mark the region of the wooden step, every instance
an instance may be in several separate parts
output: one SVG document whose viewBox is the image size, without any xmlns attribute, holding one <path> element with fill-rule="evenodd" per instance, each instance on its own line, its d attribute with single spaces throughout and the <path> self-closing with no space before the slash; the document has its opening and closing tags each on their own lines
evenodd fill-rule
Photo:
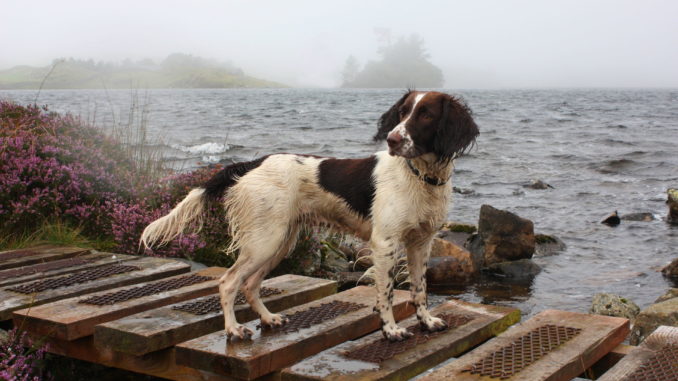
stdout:
<svg viewBox="0 0 678 381">
<path fill-rule="evenodd" d="M 472 381 L 470 380 L 547 380 L 551 381 L 570 380 L 578 376 L 623 341 L 629 331 L 628 319 L 553 310 L 548 310 L 542 312 L 525 322 L 510 328 L 502 334 L 449 364 L 421 378 L 420 381 L 446 380 Z"/>
<path fill-rule="evenodd" d="M 141 257 L 127 255 L 99 252 L 85 253 L 69 258 L 55 260 L 47 262 L 17 267 L 0 271 L 0 287 L 27 282 L 47 277 L 76 272 L 82 270 L 120 262 L 139 259 Z"/>
<path fill-rule="evenodd" d="M 95 345 L 135 355 L 142 355 L 172 346 L 179 343 L 223 329 L 223 312 L 219 302 L 218 293 L 197 299 L 167 306 L 142 313 L 131 315 L 121 319 L 98 325 L 94 330 Z M 294 275 L 285 275 L 265 280 L 262 284 L 263 289 L 262 300 L 271 312 L 276 312 L 336 293 L 337 283 L 330 280 Z M 246 303 L 243 296 L 239 295 L 242 303 L 237 305 L 235 311 L 238 321 L 250 321 L 258 317 Z"/>
<path fill-rule="evenodd" d="M 35 308 L 21 310 L 14 313 L 15 324 L 22 322 L 24 329 L 40 334 L 65 340 L 72 340 L 93 334 L 95 325 L 107 322 L 140 312 L 170 304 L 206 295 L 217 291 L 219 278 L 227 270 L 220 267 L 211 267 L 195 272 L 127 286 L 59 301 Z"/>
<path fill-rule="evenodd" d="M 11 319 L 13 311 L 28 308 L 34 312 L 38 306 L 48 303 L 81 295 L 94 292 L 180 274 L 190 270 L 190 266 L 184 263 L 173 260 L 158 258 L 141 258 L 133 261 L 111 264 L 68 274 L 64 274 L 12 285 L 0 288 L 0 321 Z"/>
<path fill-rule="evenodd" d="M 57 339 L 33 333 L 31 336 L 35 339 L 48 344 L 48 352 L 85 361 L 123 369 L 143 374 L 179 381 L 206 381 L 227 380 L 231 378 L 214 374 L 209 372 L 180 365 L 175 362 L 175 351 L 173 347 L 162 349 L 139 356 L 116 351 L 108 347 L 95 346 L 93 335 L 70 341 Z M 321 292 L 327 292 L 328 287 L 322 286 L 327 280 L 312 278 L 319 286 L 316 292 L 305 292 L 303 288 L 298 290 L 292 289 L 283 291 L 281 298 L 287 297 L 290 304 L 288 307 L 303 304 L 321 297 Z M 264 281 L 264 285 L 286 283 L 286 279 L 308 279 L 304 277 L 299 277 L 292 275 L 286 275 L 277 280 L 273 279 Z M 246 322 L 250 314 L 243 314 L 244 318 L 240 322 Z M 305 286 L 306 282 L 296 283 L 298 287 Z M 337 286 L 333 283 L 332 289 Z M 224 329 L 222 324 L 219 329 Z"/>
<path fill-rule="evenodd" d="M 62 247 L 50 245 L 43 245 L 35 247 L 4 251 L 0 252 L 0 270 L 13 268 L 67 258 L 90 253 L 91 249 L 86 249 L 75 247 Z"/>
<path fill-rule="evenodd" d="M 432 314 L 440 317 L 448 322 L 448 330 L 430 333 L 421 330 L 418 321 L 414 316 L 402 321 L 400 325 L 414 332 L 415 336 L 403 342 L 388 342 L 379 331 L 355 341 L 350 341 L 327 350 L 300 362 L 282 371 L 282 380 L 356 380 L 406 380 L 452 357 L 457 356 L 503 331 L 520 320 L 520 311 L 516 309 L 484 305 L 451 300 L 431 309 Z"/>
<path fill-rule="evenodd" d="M 380 319 L 372 307 L 375 301 L 375 291 L 373 287 L 361 286 L 297 307 L 281 312 L 291 320 L 283 328 L 262 330 L 257 327 L 258 321 L 244 324 L 255 333 L 251 340 L 237 340 L 229 341 L 224 331 L 220 331 L 179 344 L 175 347 L 177 361 L 181 365 L 204 370 L 223 375 L 250 380 L 284 368 L 332 346 L 357 338 L 380 328 Z M 414 313 L 413 305 L 409 302 L 409 292 L 396 290 L 394 294 L 393 306 L 396 319 L 400 320 Z"/>
<path fill-rule="evenodd" d="M 660 326 L 637 347 L 633 348 L 628 354 L 613 367 L 602 375 L 598 381 L 618 381 L 655 380 L 678 380 L 678 327 Z"/>
</svg>

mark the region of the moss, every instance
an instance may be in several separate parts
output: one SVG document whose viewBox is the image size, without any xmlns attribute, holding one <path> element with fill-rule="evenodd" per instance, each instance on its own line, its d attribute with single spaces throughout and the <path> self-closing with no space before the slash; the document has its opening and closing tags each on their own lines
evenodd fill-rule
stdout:
<svg viewBox="0 0 678 381">
<path fill-rule="evenodd" d="M 452 232 L 464 233 L 468 233 L 471 234 L 476 232 L 477 230 L 476 226 L 467 224 L 453 223 L 448 223 L 443 227 Z"/>
<path fill-rule="evenodd" d="M 548 235 L 542 234 L 537 234 L 536 236 L 535 234 L 535 239 L 538 244 L 544 244 L 557 243 L 557 240 L 553 237 Z"/>
<path fill-rule="evenodd" d="M 622 298 L 621 297 L 620 301 L 625 304 L 627 304 L 628 301 L 626 300 L 628 299 Z"/>
</svg>

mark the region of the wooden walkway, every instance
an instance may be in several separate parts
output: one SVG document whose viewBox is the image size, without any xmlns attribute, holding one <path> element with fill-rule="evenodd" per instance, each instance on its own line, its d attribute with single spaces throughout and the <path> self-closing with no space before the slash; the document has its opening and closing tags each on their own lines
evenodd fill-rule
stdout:
<svg viewBox="0 0 678 381">
<path fill-rule="evenodd" d="M 223 317 L 217 294 L 217 281 L 226 269 L 215 267 L 191 272 L 188 265 L 175 260 L 121 255 L 76 248 L 42 246 L 28 249 L 0 252 L 0 321 L 13 319 L 13 324 L 27 330 L 32 337 L 46 341 L 52 353 L 173 380 L 404 380 L 422 374 L 421 380 L 569 380 L 594 373 L 601 380 L 678 380 L 678 328 L 661 327 L 639 347 L 619 346 L 629 332 L 629 322 L 624 319 L 552 310 L 545 311 L 522 323 L 516 309 L 449 300 L 433 309 L 433 313 L 446 321 L 450 328 L 436 333 L 423 332 L 417 322 L 407 291 L 394 292 L 394 311 L 397 320 L 414 334 L 412 338 L 395 344 L 385 340 L 380 332 L 378 315 L 372 310 L 374 289 L 362 285 L 337 294 L 337 282 L 294 275 L 287 275 L 266 280 L 262 288 L 262 299 L 271 311 L 281 313 L 289 319 L 289 324 L 277 329 L 261 329 L 255 315 L 239 294 L 235 315 L 256 333 L 251 341 L 228 340 L 223 333 Z"/>
</svg>

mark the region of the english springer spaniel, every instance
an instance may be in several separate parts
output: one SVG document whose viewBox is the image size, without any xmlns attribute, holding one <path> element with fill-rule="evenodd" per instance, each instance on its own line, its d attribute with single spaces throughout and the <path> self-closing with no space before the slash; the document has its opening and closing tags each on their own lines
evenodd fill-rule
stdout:
<svg viewBox="0 0 678 381">
<path fill-rule="evenodd" d="M 237 322 L 234 313 L 235 294 L 241 287 L 251 308 L 260 316 L 262 325 L 280 326 L 286 323 L 284 318 L 267 310 L 259 298 L 261 281 L 294 247 L 300 227 L 304 223 L 328 224 L 339 230 L 352 233 L 369 243 L 373 261 L 372 272 L 376 287 L 376 310 L 380 314 L 383 335 L 390 340 L 403 340 L 412 334 L 396 324 L 392 310 L 392 295 L 394 284 L 394 272 L 399 250 L 404 249 L 406 253 L 412 298 L 420 324 L 430 331 L 446 329 L 446 322 L 431 315 L 427 308 L 425 273 L 434 234 L 445 220 L 451 193 L 450 179 L 453 171 L 453 160 L 472 146 L 479 132 L 468 107 L 457 99 L 444 93 L 409 91 L 380 117 L 378 131 L 373 139 L 387 141 L 389 149 L 363 159 L 341 159 L 291 154 L 274 154 L 252 161 L 233 164 L 223 169 L 201 187 L 192 190 L 170 213 L 147 226 L 141 238 L 143 245 L 164 244 L 180 235 L 191 222 L 199 221 L 208 200 L 219 200 L 223 202 L 232 241 L 228 251 L 240 250 L 238 259 L 220 279 L 219 288 L 226 332 L 229 337 L 250 338 L 253 332 Z"/>
</svg>

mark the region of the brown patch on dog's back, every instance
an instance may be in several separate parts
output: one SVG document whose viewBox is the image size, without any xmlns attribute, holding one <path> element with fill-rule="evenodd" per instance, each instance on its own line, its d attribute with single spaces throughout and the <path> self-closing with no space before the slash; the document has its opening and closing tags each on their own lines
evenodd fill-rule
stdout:
<svg viewBox="0 0 678 381">
<path fill-rule="evenodd" d="M 319 165 L 318 182 L 323 189 L 336 195 L 343 199 L 350 207 L 353 210 L 363 217 L 367 219 L 370 215 L 375 192 L 375 185 L 372 177 L 377 161 L 376 155 L 363 159 L 334 159 L 334 158 L 323 160 Z"/>
</svg>

